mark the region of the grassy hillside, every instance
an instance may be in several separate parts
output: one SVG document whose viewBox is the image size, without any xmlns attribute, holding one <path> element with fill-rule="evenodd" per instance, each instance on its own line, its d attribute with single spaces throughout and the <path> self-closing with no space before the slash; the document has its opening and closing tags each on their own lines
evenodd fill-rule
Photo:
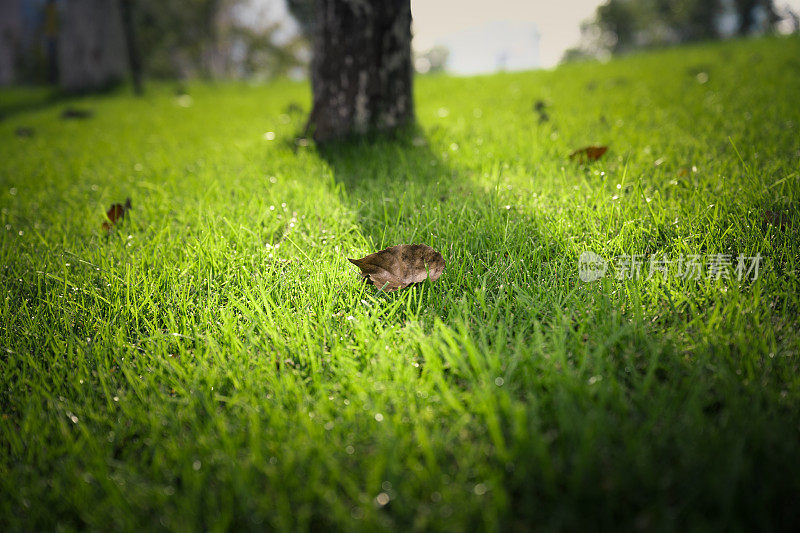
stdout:
<svg viewBox="0 0 800 533">
<path fill-rule="evenodd" d="M 277 529 L 511 530 L 618 529 L 788 529 L 800 525 L 800 334 L 800 239 L 800 39 L 784 38 L 725 43 L 639 55 L 608 63 L 570 65 L 551 71 L 473 78 L 423 77 L 415 83 L 419 129 L 390 139 L 317 148 L 295 142 L 310 104 L 304 84 L 190 86 L 185 97 L 168 87 L 152 87 L 141 100 L 123 93 L 67 100 L 0 92 L 0 413 L 0 530 Z M 388 295 L 362 284 L 348 260 L 393 244 L 423 242 L 443 252 L 448 267 L 440 280 Z M 587 284 L 579 278 L 578 257 L 589 250 L 612 262 L 604 278 Z M 109 205 L 130 196 L 134 208 L 109 235 L 100 228 Z M 571 151 L 591 143 L 610 146 L 602 160 L 584 164 L 568 159 Z M 738 258 L 762 257 L 759 271 L 737 279 Z M 90 118 L 62 120 L 65 108 L 91 109 Z M 697 278 L 682 275 L 692 255 L 703 269 Z M 641 276 L 624 268 L 632 255 L 642 262 Z M 534 104 L 541 99 L 550 120 L 541 123 Z"/>
</svg>

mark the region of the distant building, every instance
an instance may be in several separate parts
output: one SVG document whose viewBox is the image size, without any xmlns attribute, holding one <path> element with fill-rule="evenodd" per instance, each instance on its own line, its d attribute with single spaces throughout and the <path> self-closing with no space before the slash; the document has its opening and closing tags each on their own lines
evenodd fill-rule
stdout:
<svg viewBox="0 0 800 533">
<path fill-rule="evenodd" d="M 493 21 L 457 32 L 438 40 L 436 44 L 446 48 L 449 52 L 447 70 L 456 74 L 477 74 L 501 71 L 513 71 L 534 69 L 540 67 L 539 50 L 540 34 L 536 25 L 531 22 Z"/>
</svg>

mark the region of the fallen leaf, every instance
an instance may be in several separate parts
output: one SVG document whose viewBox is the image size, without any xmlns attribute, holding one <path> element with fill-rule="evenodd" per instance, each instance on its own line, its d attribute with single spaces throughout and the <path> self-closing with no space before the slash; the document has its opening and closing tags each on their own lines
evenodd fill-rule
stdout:
<svg viewBox="0 0 800 533">
<path fill-rule="evenodd" d="M 70 108 L 66 108 L 61 114 L 61 118 L 66 120 L 71 119 L 85 119 L 89 118 L 93 116 L 93 112 L 89 110 L 84 109 Z"/>
<path fill-rule="evenodd" d="M 775 226 L 781 230 L 786 231 L 792 229 L 792 223 L 790 213 L 786 211 L 765 210 L 762 215 L 762 219 L 765 224 Z"/>
<path fill-rule="evenodd" d="M 539 123 L 543 123 L 549 121 L 549 116 L 546 110 L 547 104 L 542 100 L 537 100 L 534 105 L 534 110 L 538 113 L 539 117 Z"/>
<path fill-rule="evenodd" d="M 420 244 L 394 246 L 369 255 L 360 259 L 347 259 L 361 270 L 360 274 L 365 281 L 374 285 L 382 290 L 391 291 L 402 289 L 423 281 L 430 277 L 431 281 L 436 281 L 441 275 L 445 267 L 445 262 L 441 254 L 429 246 Z"/>
<path fill-rule="evenodd" d="M 595 161 L 601 158 L 608 150 L 608 146 L 588 146 L 574 151 L 569 156 L 571 160 L 584 161 Z"/>
<path fill-rule="evenodd" d="M 293 114 L 299 114 L 303 113 L 303 108 L 299 104 L 295 102 L 290 102 L 284 109 L 284 114 L 290 115 Z"/>
<path fill-rule="evenodd" d="M 102 223 L 103 230 L 110 231 L 115 224 L 123 219 L 127 211 L 131 209 L 131 198 L 126 198 L 125 204 L 116 203 L 111 206 L 106 213 L 108 220 Z"/>
</svg>

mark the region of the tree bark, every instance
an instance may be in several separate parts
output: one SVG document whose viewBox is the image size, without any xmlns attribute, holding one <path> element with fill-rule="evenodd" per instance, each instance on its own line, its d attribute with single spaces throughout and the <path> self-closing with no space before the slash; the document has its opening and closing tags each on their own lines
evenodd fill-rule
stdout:
<svg viewBox="0 0 800 533">
<path fill-rule="evenodd" d="M 135 26 L 134 13 L 134 0 L 121 0 L 121 6 L 122 21 L 125 37 L 129 66 L 131 71 L 133 86 L 135 94 L 139 95 L 143 94 L 142 73 L 142 63 Z"/>
<path fill-rule="evenodd" d="M 317 0 L 317 15 L 311 71 L 313 107 L 309 120 L 308 129 L 313 131 L 315 141 L 322 143 L 332 139 L 378 131 L 387 131 L 410 123 L 414 117 L 412 85 L 411 24 L 410 0 Z"/>
</svg>

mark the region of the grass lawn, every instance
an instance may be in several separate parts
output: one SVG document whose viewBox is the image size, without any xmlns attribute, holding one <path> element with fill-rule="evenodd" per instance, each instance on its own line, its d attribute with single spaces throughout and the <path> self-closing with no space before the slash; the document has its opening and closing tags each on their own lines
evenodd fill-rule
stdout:
<svg viewBox="0 0 800 533">
<path fill-rule="evenodd" d="M 800 279 L 800 39 L 793 37 L 730 42 L 637 55 L 610 62 L 569 65 L 550 71 L 471 78 L 423 77 L 416 80 L 418 129 L 396 137 L 317 148 L 295 143 L 309 107 L 309 87 L 300 83 L 192 85 L 178 98 L 171 86 L 153 86 L 142 99 L 124 93 L 68 99 L 0 92 L 0 414 L 0 530 L 300 529 L 374 530 L 791 529 L 800 526 Z M 348 260 L 399 243 L 427 243 L 443 253 L 448 267 L 440 280 L 388 295 L 361 283 Z M 604 278 L 588 283 L 579 278 L 578 257 L 591 250 L 610 262 Z M 108 235 L 100 228 L 109 206 L 130 196 L 134 207 Z M 592 143 L 611 147 L 596 163 L 570 161 L 570 151 Z M 737 279 L 738 258 L 759 257 L 761 268 Z M 67 107 L 92 110 L 90 118 L 61 120 Z M 549 121 L 540 122 L 534 104 L 543 100 Z M 642 263 L 640 275 L 625 266 L 632 257 Z M 33 128 L 33 136 L 16 136 L 19 127 Z"/>
</svg>

